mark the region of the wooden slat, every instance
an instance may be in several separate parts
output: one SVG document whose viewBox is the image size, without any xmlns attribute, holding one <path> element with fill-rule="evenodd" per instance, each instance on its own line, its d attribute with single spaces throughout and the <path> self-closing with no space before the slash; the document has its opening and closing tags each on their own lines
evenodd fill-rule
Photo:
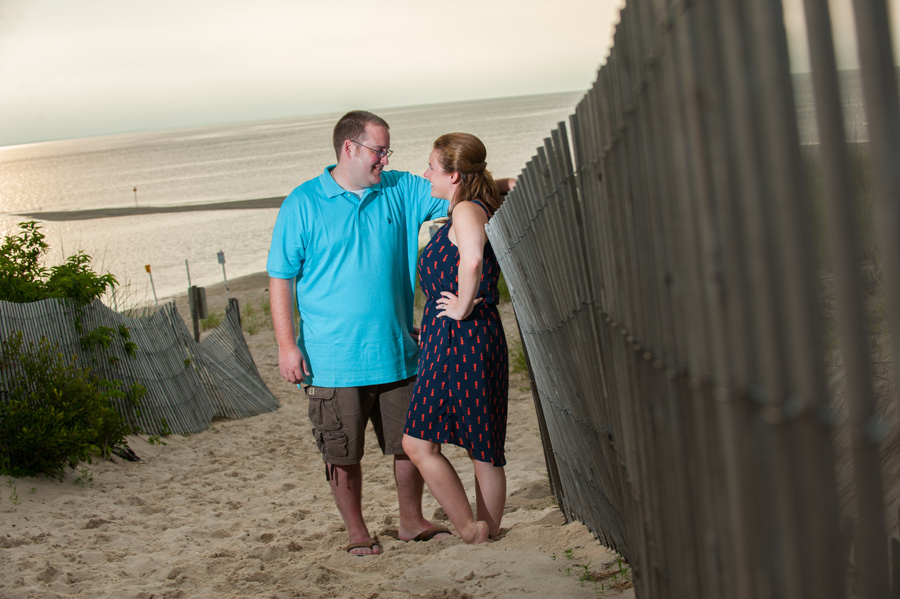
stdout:
<svg viewBox="0 0 900 599">
<path fill-rule="evenodd" d="M 275 410 L 279 405 L 261 379 L 242 334 L 236 305 L 230 305 L 224 323 L 200 345 L 194 341 L 172 302 L 145 318 L 130 318 L 114 312 L 98 301 L 79 310 L 59 300 L 44 300 L 30 304 L 0 303 L 0 338 L 5 342 L 14 331 L 22 331 L 26 340 L 36 342 L 42 337 L 59 346 L 61 353 L 88 367 L 101 378 L 141 384 L 147 391 L 137 408 L 124 400 L 114 400 L 114 408 L 146 434 L 195 433 L 207 429 L 213 417 L 241 418 Z M 81 321 L 82 330 L 89 331 L 101 326 L 115 329 L 126 328 L 137 347 L 134 358 L 125 354 L 121 340 L 117 339 L 108 349 L 94 353 L 81 347 L 80 336 L 75 326 L 76 317 Z M 0 371 L 0 387 L 4 382 L 4 372 Z M 115 363 L 108 361 L 107 356 L 115 357 Z"/>
<path fill-rule="evenodd" d="M 827 173 L 830 263 L 835 266 L 843 354 L 854 354 L 846 378 L 853 405 L 850 423 L 857 445 L 853 472 L 837 479 L 832 404 L 824 363 L 832 358 L 824 342 L 817 276 L 829 268 L 816 252 L 805 162 L 800 150 L 782 7 L 778 0 L 748 3 L 737 0 L 638 0 L 625 5 L 608 60 L 566 126 L 555 129 L 523 171 L 513 197 L 486 227 L 508 281 L 528 354 L 556 488 L 565 514 L 584 520 L 603 542 L 624 552 L 633 567 L 638 597 L 845 597 L 846 544 L 840 532 L 839 494 L 854 486 L 862 500 L 854 560 L 868 596 L 883 596 L 887 557 L 879 458 L 881 449 L 872 382 L 850 183 L 826 1 L 806 0 L 823 170 Z M 900 240 L 897 180 L 896 85 L 882 2 L 857 2 L 858 26 L 871 57 L 863 62 L 869 120 L 883 125 L 872 169 L 881 186 L 883 248 Z M 899 300 L 889 289 L 888 306 L 896 329 Z M 898 272 L 885 261 L 887 287 Z"/>
</svg>

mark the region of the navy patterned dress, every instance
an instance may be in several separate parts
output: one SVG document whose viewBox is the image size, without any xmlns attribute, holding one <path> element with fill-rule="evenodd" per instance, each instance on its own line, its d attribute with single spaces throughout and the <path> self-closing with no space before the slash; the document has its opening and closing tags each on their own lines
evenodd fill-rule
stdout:
<svg viewBox="0 0 900 599">
<path fill-rule="evenodd" d="M 448 238 L 451 221 L 447 222 L 423 249 L 418 266 L 419 283 L 427 299 L 421 327 L 417 379 L 405 425 L 405 434 L 437 443 L 454 443 L 469 451 L 474 459 L 502 467 L 506 462 L 504 453 L 508 392 L 508 354 L 506 341 L 497 306 L 499 295 L 497 285 L 500 273 L 499 265 L 489 242 L 485 244 L 482 274 L 477 297 L 484 298 L 466 319 L 459 321 L 436 315 L 441 311 L 436 304 L 443 290 L 458 295 L 458 278 L 459 250 Z"/>
</svg>

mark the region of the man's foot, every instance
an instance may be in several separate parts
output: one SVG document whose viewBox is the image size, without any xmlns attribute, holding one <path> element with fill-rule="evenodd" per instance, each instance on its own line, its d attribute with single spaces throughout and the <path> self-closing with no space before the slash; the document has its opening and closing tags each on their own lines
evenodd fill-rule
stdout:
<svg viewBox="0 0 900 599">
<path fill-rule="evenodd" d="M 425 528 L 418 528 L 419 532 L 415 532 L 416 528 L 411 529 L 401 526 L 398 532 L 398 539 L 408 542 L 413 541 L 426 541 L 434 539 L 439 539 L 453 536 L 448 528 L 441 526 L 435 526 L 426 520 L 419 524 Z"/>
<path fill-rule="evenodd" d="M 357 556 L 374 555 L 380 554 L 382 551 L 380 546 L 377 540 L 370 539 L 365 541 L 349 544 L 344 548 L 347 552 Z"/>
<path fill-rule="evenodd" d="M 412 541 L 429 541 L 436 538 L 438 539 L 453 536 L 448 528 L 441 526 L 432 526 L 423 531 L 413 538 Z"/>
</svg>

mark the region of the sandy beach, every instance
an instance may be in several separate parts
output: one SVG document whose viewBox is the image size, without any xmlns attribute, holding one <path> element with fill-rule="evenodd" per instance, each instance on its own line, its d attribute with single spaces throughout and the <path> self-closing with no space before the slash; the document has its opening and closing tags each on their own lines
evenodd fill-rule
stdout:
<svg viewBox="0 0 900 599">
<path fill-rule="evenodd" d="M 501 537 L 488 545 L 468 546 L 456 537 L 415 543 L 399 541 L 396 498 L 390 459 L 380 455 L 373 433 L 368 435 L 364 471 L 364 509 L 370 530 L 380 538 L 384 554 L 359 558 L 343 551 L 347 539 L 324 477 L 324 467 L 310 432 L 304 395 L 279 377 L 273 332 L 260 316 L 268 280 L 264 273 L 230 281 L 228 294 L 222 284 L 206 288 L 210 310 L 222 310 L 229 294 L 240 301 L 243 317 L 259 319 L 246 339 L 263 378 L 283 406 L 276 412 L 242 420 L 216 421 L 210 429 L 196 435 L 166 437 L 163 444 L 151 444 L 145 436 L 129 438 L 130 447 L 143 459 L 136 464 L 117 458 L 81 465 L 63 480 L 0 478 L 0 599 L 57 597 L 114 598 L 390 598 L 573 597 L 634 597 L 634 590 L 615 588 L 622 576 L 604 575 L 620 568 L 615 555 L 597 543 L 581 523 L 566 524 L 551 495 L 527 374 L 521 371 L 511 376 L 507 442 L 508 501 Z M 471 467 L 461 449 L 447 448 L 451 456 L 473 498 Z M 427 490 L 423 510 L 436 524 L 450 524 Z M 509 303 L 501 306 L 508 337 L 516 343 L 515 321 Z M 181 315 L 187 315 L 184 297 L 176 300 Z"/>
</svg>

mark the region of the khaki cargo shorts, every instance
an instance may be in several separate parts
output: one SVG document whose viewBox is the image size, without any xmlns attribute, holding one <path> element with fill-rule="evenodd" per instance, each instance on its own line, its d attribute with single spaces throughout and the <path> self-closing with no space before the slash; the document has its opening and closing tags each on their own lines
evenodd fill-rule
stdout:
<svg viewBox="0 0 900 599">
<path fill-rule="evenodd" d="M 376 385 L 357 387 L 323 387 L 308 385 L 303 388 L 309 400 L 309 417 L 313 426 L 312 433 L 325 462 L 334 465 L 351 465 L 359 463 L 364 453 L 364 439 L 367 422 L 371 419 L 382 453 L 386 455 L 403 455 L 402 438 L 408 409 L 415 381 L 414 377 L 406 380 Z"/>
</svg>

